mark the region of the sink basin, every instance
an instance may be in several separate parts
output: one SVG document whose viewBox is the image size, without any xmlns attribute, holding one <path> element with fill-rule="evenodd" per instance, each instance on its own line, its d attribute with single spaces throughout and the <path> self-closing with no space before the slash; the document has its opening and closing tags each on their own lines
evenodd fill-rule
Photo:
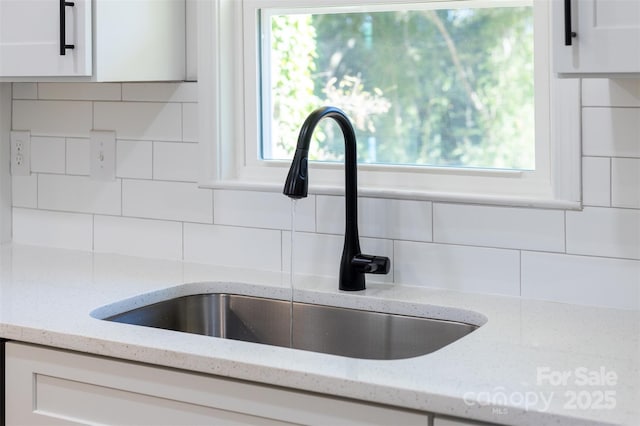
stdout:
<svg viewBox="0 0 640 426">
<path fill-rule="evenodd" d="M 477 326 L 463 323 L 296 302 L 222 293 L 215 293 L 178 297 L 108 317 L 104 320 L 231 339 L 365 359 L 387 360 L 408 358 L 431 353 L 461 338 L 475 330 Z"/>
</svg>

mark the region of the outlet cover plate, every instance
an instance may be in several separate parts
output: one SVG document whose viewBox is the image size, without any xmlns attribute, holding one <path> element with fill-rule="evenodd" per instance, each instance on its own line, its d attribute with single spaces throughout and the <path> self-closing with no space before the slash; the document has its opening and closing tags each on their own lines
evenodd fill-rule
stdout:
<svg viewBox="0 0 640 426">
<path fill-rule="evenodd" d="M 29 176 L 31 172 L 30 166 L 31 162 L 30 155 L 30 131 L 13 131 L 10 133 L 11 149 L 11 174 L 14 176 Z"/>
<path fill-rule="evenodd" d="M 111 181 L 115 180 L 116 174 L 116 136 L 114 131 L 90 131 L 90 175 L 93 180 L 106 181 Z"/>
</svg>

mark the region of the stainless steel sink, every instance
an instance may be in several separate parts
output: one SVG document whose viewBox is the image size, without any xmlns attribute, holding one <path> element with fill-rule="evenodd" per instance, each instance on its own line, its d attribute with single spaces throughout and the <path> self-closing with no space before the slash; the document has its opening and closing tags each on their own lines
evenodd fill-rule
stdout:
<svg viewBox="0 0 640 426">
<path fill-rule="evenodd" d="M 111 321 L 265 344 L 286 347 L 357 358 L 385 360 L 408 358 L 431 353 L 461 338 L 475 330 L 477 326 L 463 323 L 318 305 L 239 295 L 214 293 L 180 297 L 142 307 L 106 318 Z"/>
</svg>

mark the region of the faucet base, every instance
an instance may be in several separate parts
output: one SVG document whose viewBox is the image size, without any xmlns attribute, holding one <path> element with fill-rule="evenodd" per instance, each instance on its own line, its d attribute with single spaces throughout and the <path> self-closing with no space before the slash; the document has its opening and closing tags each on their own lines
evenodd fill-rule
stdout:
<svg viewBox="0 0 640 426">
<path fill-rule="evenodd" d="M 358 274 L 358 276 L 353 279 L 346 280 L 340 279 L 339 284 L 339 290 L 344 291 L 360 291 L 366 289 L 364 274 Z"/>
</svg>

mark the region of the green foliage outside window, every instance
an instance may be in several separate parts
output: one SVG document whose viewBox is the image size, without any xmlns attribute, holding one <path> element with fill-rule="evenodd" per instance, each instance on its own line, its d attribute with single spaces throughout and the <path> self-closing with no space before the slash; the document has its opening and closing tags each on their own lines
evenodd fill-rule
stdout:
<svg viewBox="0 0 640 426">
<path fill-rule="evenodd" d="M 359 161 L 375 163 L 526 169 L 534 169 L 533 19 L 531 7 L 491 8 L 336 14 L 292 15 L 274 16 L 271 21 L 271 42 L 273 130 L 273 148 L 271 158 L 290 159 L 302 121 L 316 107 L 329 104 L 342 108 L 351 118 L 357 131 Z M 317 141 L 310 153 L 315 159 L 329 161 L 342 159 L 343 143 L 340 133 L 329 125 L 317 132 Z"/>
</svg>

